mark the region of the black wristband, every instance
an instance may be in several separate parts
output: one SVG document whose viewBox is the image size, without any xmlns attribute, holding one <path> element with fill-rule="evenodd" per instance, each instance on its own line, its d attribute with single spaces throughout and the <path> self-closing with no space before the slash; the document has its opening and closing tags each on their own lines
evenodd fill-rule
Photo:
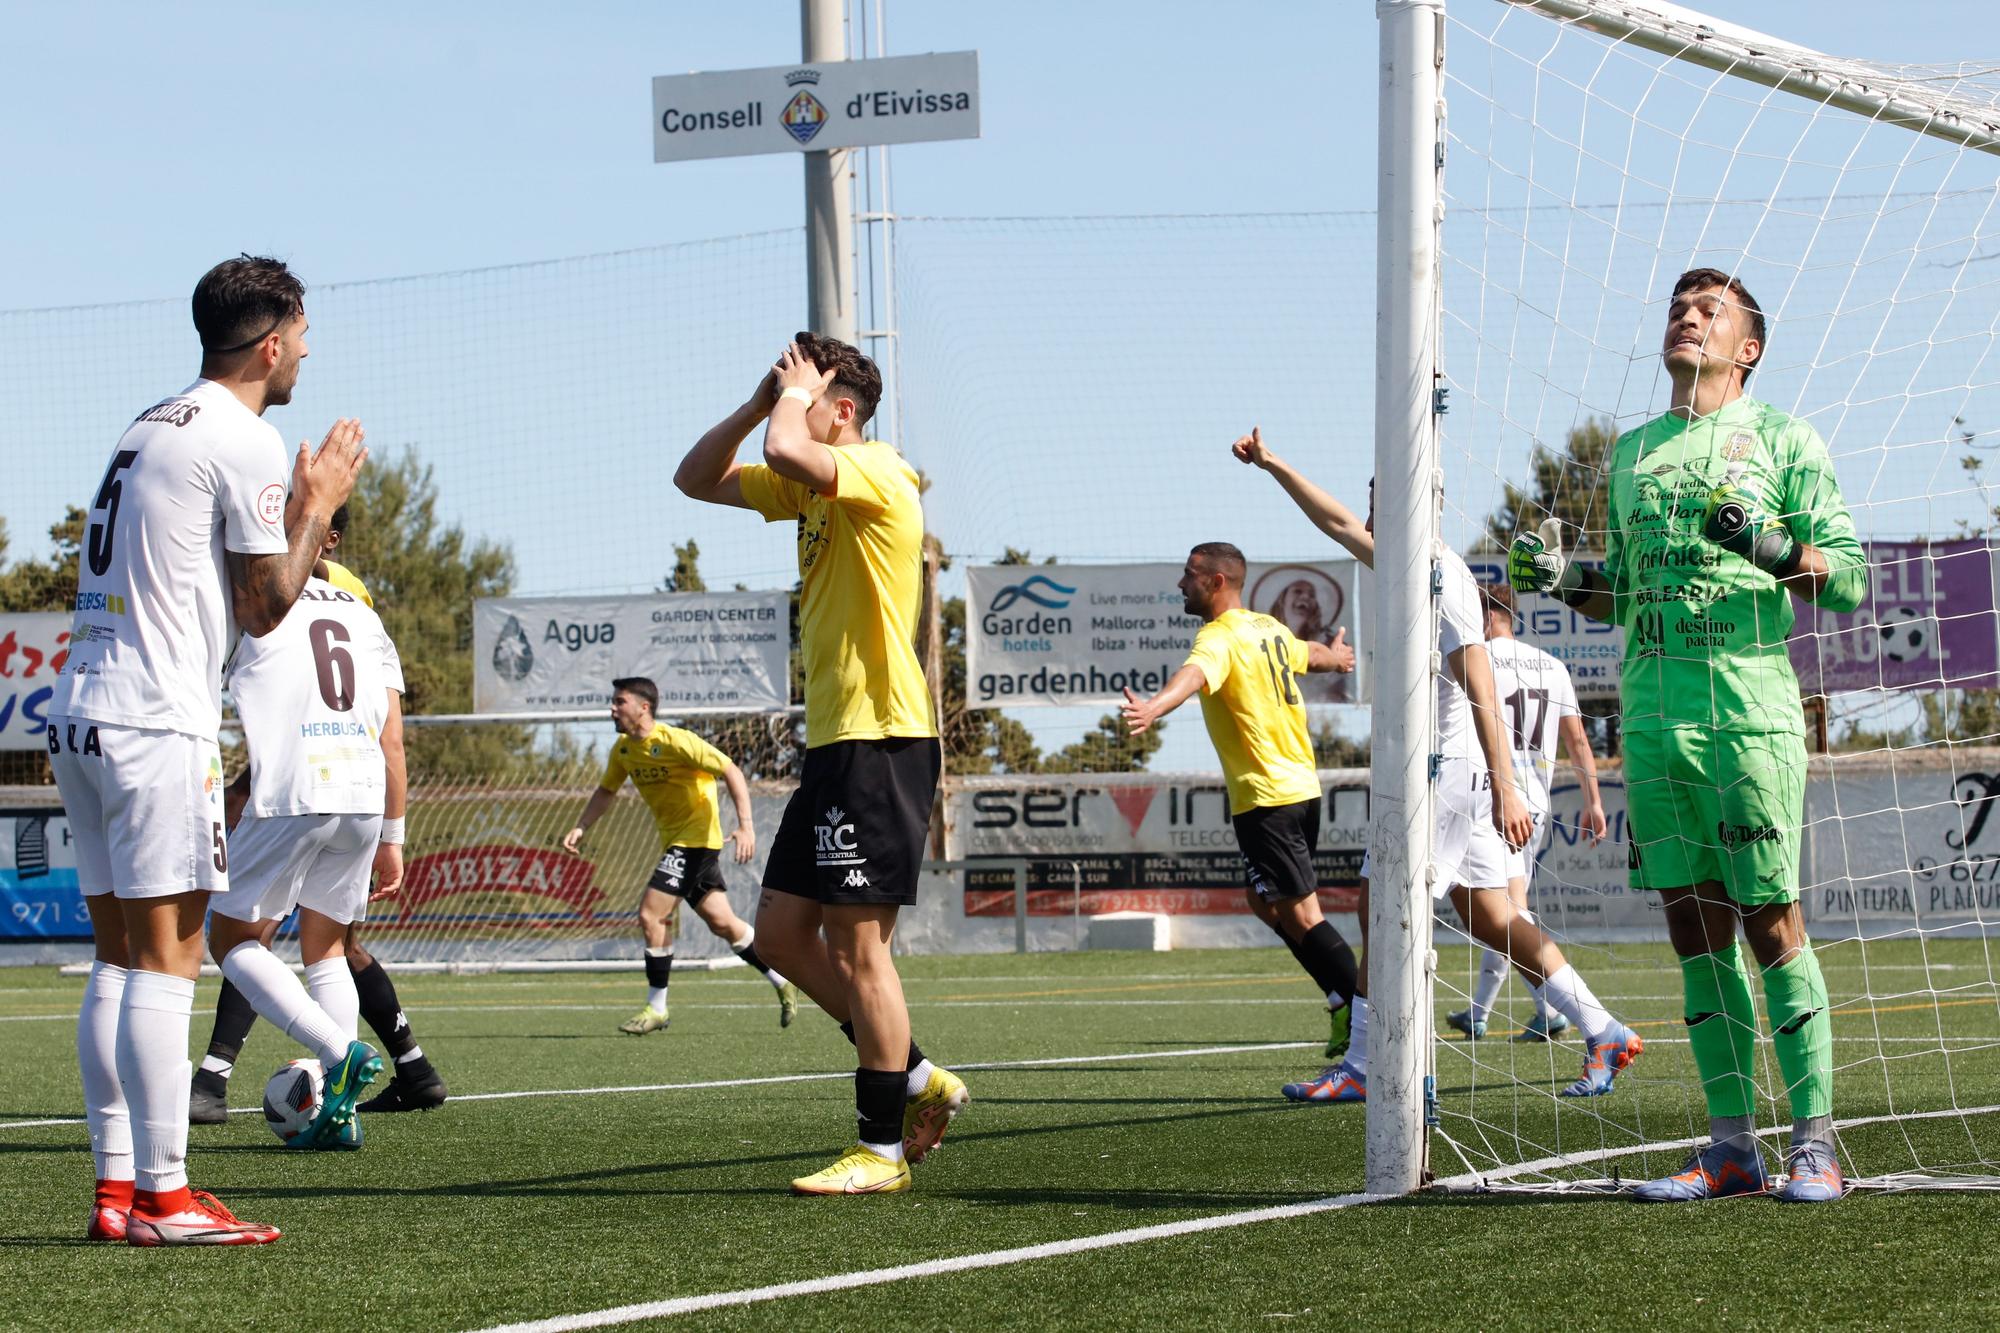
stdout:
<svg viewBox="0 0 2000 1333">
<path fill-rule="evenodd" d="M 1578 586 L 1560 594 L 1560 601 L 1573 609 L 1580 609 L 1594 595 L 1595 589 L 1590 586 L 1591 574 L 1589 570 L 1580 570 Z"/>
<path fill-rule="evenodd" d="M 1803 563 L 1803 555 L 1805 544 L 1794 540 L 1787 554 L 1768 571 L 1774 579 L 1781 581 L 1791 578 L 1798 573 Z"/>
</svg>

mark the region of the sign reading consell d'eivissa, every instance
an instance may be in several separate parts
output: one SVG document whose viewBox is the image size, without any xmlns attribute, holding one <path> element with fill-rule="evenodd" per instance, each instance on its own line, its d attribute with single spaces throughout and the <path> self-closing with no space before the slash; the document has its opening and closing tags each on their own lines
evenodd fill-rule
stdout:
<svg viewBox="0 0 2000 1333">
<path fill-rule="evenodd" d="M 974 707 L 1115 703 L 1127 688 L 1142 696 L 1158 691 L 1186 660 L 1202 621 L 1186 612 L 1178 586 L 1181 564 L 1156 563 L 1127 565 L 973 566 L 967 573 L 967 703 Z M 1359 563 L 1340 560 L 1250 564 L 1245 578 L 1244 605 L 1282 621 L 1301 639 L 1330 644 L 1340 630 L 1358 650 L 1356 627 L 1362 624 Z M 1299 678 L 1307 704 L 1354 703 L 1364 697 L 1359 672 L 1318 674 Z"/>
</svg>

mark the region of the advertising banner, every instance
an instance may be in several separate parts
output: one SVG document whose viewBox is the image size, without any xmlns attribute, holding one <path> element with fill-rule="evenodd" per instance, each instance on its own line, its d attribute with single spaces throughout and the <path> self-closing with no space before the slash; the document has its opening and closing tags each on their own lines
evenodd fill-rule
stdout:
<svg viewBox="0 0 2000 1333">
<path fill-rule="evenodd" d="M 737 592 L 669 594 L 590 598 L 513 598 L 476 600 L 474 610 L 474 707 L 484 714 L 607 707 L 614 677 L 645 676 L 659 686 L 661 714 L 782 710 L 788 705 L 790 634 L 787 592 Z"/>
<path fill-rule="evenodd" d="M 1857 930 L 1866 922 L 1897 922 L 1903 928 L 1937 928 L 2000 917 L 2000 802 L 2000 767 L 1992 751 L 1983 751 L 1979 772 L 1945 766 L 1837 767 L 1830 776 L 1819 774 L 1807 787 L 1808 837 L 1805 842 L 1808 917 L 1816 923 L 1848 923 Z"/>
<path fill-rule="evenodd" d="M 974 566 L 967 573 L 967 704 L 972 707 L 1115 703 L 1127 687 L 1142 696 L 1158 691 L 1184 662 L 1202 622 L 1183 611 L 1179 564 Z M 1358 561 L 1336 561 L 1249 564 L 1245 584 L 1245 605 L 1283 621 L 1303 640 L 1329 642 L 1344 628 L 1349 644 L 1363 650 L 1356 628 L 1364 624 Z M 1364 662 L 1356 673 L 1325 673 L 1299 678 L 1309 705 L 1362 700 Z"/>
<path fill-rule="evenodd" d="M 1534 593 L 1517 594 L 1516 634 L 1521 640 L 1551 654 L 1567 667 L 1579 700 L 1617 700 L 1625 635 L 1621 627 L 1593 620 L 1552 598 Z M 1476 582 L 1486 585 L 1507 582 L 1504 555 L 1466 556 L 1466 562 Z M 1588 568 L 1602 570 L 1602 556 L 1580 552 L 1575 558 Z"/>
<path fill-rule="evenodd" d="M 2000 684 L 2000 633 L 1996 633 L 1993 558 L 1984 541 L 1920 542 L 1868 542 L 1869 590 L 1858 611 L 1841 616 L 1793 602 L 1799 615 L 1788 648 L 1804 695 L 1845 691 L 1952 687 L 1987 688 Z"/>
<path fill-rule="evenodd" d="M 653 78 L 654 162 L 830 149 L 979 137 L 978 53 L 967 51 L 687 74 Z"/>
<path fill-rule="evenodd" d="M 59 807 L 0 810 L 0 940 L 82 939 L 90 936 L 89 918 L 81 895 L 67 817 Z"/>
<path fill-rule="evenodd" d="M 39 749 L 45 747 L 46 710 L 57 674 L 66 660 L 72 617 L 68 612 L 0 614 L 0 750 Z"/>
</svg>

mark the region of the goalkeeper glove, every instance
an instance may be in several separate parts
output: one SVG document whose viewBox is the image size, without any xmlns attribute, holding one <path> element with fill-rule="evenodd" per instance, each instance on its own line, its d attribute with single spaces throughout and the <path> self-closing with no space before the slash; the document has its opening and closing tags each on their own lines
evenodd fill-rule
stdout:
<svg viewBox="0 0 2000 1333">
<path fill-rule="evenodd" d="M 1537 534 L 1518 535 L 1510 546 L 1507 569 L 1510 584 L 1518 592 L 1538 592 L 1553 596 L 1571 605 L 1584 596 L 1582 568 L 1574 561 L 1566 557 L 1562 549 L 1559 522 L 1552 517 L 1541 522 Z"/>
<path fill-rule="evenodd" d="M 1708 540 L 1746 560 L 1776 578 L 1785 578 L 1797 572 L 1801 548 L 1781 519 L 1767 512 L 1755 491 L 1742 485 L 1743 464 L 1731 463 L 1724 483 L 1711 491 L 1704 513 L 1702 534 Z"/>
</svg>

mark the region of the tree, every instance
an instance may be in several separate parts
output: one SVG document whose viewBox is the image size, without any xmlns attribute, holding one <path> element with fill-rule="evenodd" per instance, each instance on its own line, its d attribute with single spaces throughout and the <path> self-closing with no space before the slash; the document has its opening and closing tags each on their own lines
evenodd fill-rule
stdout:
<svg viewBox="0 0 2000 1333">
<path fill-rule="evenodd" d="M 699 548 L 695 540 L 690 538 L 686 543 L 674 543 L 675 564 L 672 572 L 662 581 L 659 591 L 671 593 L 679 592 L 688 593 L 702 592 L 708 589 L 698 570 Z"/>
<path fill-rule="evenodd" d="M 1618 433 L 1610 419 L 1593 418 L 1568 430 L 1563 453 L 1555 452 L 1538 443 L 1531 452 L 1529 484 L 1524 488 L 1506 482 L 1500 506 L 1487 518 L 1485 534 L 1473 549 L 1478 553 L 1504 552 L 1518 534 L 1532 532 L 1545 518 L 1553 516 L 1564 523 L 1566 534 L 1579 531 L 1584 535 L 1579 548 L 1602 551 L 1607 533 L 1609 458 Z"/>
<path fill-rule="evenodd" d="M 50 527 L 49 534 L 55 550 L 50 558 L 23 560 L 0 571 L 0 612 L 66 611 L 72 608 L 78 584 L 79 558 L 85 529 L 86 511 L 73 505 L 67 507 L 64 518 Z M 4 523 L 0 523 L 0 559 L 4 559 L 8 546 Z"/>
</svg>

